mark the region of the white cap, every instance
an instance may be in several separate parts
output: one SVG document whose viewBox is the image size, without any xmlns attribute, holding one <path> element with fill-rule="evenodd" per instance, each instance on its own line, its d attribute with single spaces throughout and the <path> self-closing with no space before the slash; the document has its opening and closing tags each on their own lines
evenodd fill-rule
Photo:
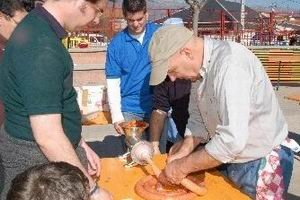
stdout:
<svg viewBox="0 0 300 200">
<path fill-rule="evenodd" d="M 169 18 L 163 22 L 163 26 L 168 25 L 182 25 L 183 27 L 184 23 L 182 19 L 182 18 Z"/>
</svg>

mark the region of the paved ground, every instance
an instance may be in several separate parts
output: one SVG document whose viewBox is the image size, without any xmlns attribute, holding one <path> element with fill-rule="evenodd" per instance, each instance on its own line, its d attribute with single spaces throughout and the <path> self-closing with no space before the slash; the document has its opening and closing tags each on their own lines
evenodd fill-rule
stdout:
<svg viewBox="0 0 300 200">
<path fill-rule="evenodd" d="M 103 126 L 91 126 L 83 128 L 83 136 L 96 151 L 100 156 L 105 157 L 114 157 L 120 154 L 121 150 L 120 146 L 121 146 L 120 138 L 116 136 L 116 133 L 111 125 L 107 125 Z M 285 116 L 288 123 L 291 137 L 297 140 L 300 145 L 300 105 L 294 101 L 288 100 L 283 97 L 293 94 L 300 94 L 300 87 L 293 87 L 281 86 L 276 93 L 280 104 Z M 300 200 L 300 154 L 295 155 L 294 169 L 291 182 L 289 189 L 289 193 L 288 200 Z"/>
</svg>

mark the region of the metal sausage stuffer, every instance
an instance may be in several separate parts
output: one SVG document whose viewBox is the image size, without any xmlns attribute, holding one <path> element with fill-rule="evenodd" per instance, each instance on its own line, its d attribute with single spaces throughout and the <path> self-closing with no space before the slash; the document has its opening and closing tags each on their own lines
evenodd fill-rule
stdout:
<svg viewBox="0 0 300 200">
<path fill-rule="evenodd" d="M 145 130 L 149 125 L 148 123 L 142 121 L 138 121 L 134 120 L 133 121 L 125 122 L 120 125 L 123 129 L 125 133 L 125 142 L 127 146 L 127 152 L 123 155 L 118 157 L 126 162 L 124 166 L 127 167 L 132 167 L 138 164 L 144 165 L 147 164 L 147 163 L 144 158 L 152 158 L 154 153 L 153 147 L 152 147 L 151 143 L 146 141 L 142 139 L 142 136 Z"/>
</svg>

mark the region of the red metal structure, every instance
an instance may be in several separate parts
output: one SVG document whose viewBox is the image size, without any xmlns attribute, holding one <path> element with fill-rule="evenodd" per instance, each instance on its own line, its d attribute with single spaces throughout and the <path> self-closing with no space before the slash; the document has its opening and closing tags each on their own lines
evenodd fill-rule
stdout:
<svg viewBox="0 0 300 200">
<path fill-rule="evenodd" d="M 214 38 L 225 40 L 231 40 L 240 42 L 246 45 L 287 45 L 291 37 L 300 32 L 300 14 L 294 13 L 294 17 L 298 19 L 298 28 L 296 24 L 291 27 L 288 20 L 287 20 L 290 15 L 289 13 L 262 12 L 258 12 L 246 6 L 245 9 L 245 21 L 244 30 L 242 30 L 240 22 L 240 3 L 224 1 L 219 0 L 218 2 L 214 1 L 210 1 L 201 9 L 199 16 L 198 28 L 199 35 L 205 35 Z M 113 5 L 112 7 L 107 9 L 104 14 L 99 25 L 89 25 L 80 32 L 89 33 L 96 33 L 107 36 L 109 39 L 116 33 L 122 30 L 126 25 L 126 20 L 124 20 L 122 13 L 122 9 Z M 149 20 L 157 23 L 161 23 L 169 17 L 181 17 L 188 28 L 192 28 L 192 10 L 188 8 L 175 9 L 171 8 L 167 9 L 153 8 L 148 9 L 149 15 Z M 221 1 L 223 3 L 221 7 L 218 3 Z"/>
</svg>

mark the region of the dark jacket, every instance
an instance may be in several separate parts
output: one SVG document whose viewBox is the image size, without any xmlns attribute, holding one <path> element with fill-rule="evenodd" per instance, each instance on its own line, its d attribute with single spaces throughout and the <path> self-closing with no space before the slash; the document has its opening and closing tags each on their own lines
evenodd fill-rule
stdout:
<svg viewBox="0 0 300 200">
<path fill-rule="evenodd" d="M 167 112 L 172 108 L 172 117 L 176 125 L 179 134 L 183 137 L 185 132 L 186 125 L 188 121 L 189 115 L 188 109 L 191 86 L 191 81 L 178 79 L 174 83 L 167 77 L 166 80 L 153 88 L 153 110 L 158 109 Z"/>
</svg>

